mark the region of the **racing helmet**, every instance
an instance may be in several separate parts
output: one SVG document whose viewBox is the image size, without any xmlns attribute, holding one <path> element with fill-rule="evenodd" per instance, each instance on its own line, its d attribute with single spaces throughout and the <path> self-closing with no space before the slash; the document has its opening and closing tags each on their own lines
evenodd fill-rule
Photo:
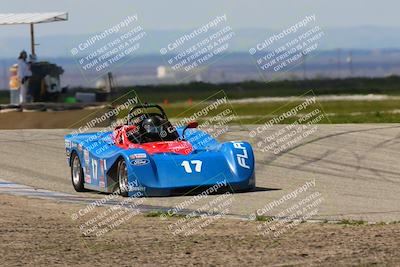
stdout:
<svg viewBox="0 0 400 267">
<path fill-rule="evenodd" d="M 164 121 L 159 117 L 157 116 L 152 116 L 148 118 L 145 118 L 142 123 L 142 129 L 146 132 L 144 133 L 152 134 L 156 134 L 162 136 L 164 131 L 163 126 Z"/>
</svg>

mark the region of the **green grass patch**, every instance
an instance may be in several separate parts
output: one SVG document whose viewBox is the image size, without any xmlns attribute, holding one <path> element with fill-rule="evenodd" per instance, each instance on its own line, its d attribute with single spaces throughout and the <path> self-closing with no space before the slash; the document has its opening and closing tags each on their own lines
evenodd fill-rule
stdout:
<svg viewBox="0 0 400 267">
<path fill-rule="evenodd" d="M 368 224 L 368 222 L 363 220 L 354 220 L 344 219 L 339 222 L 338 223 L 338 224 L 345 225 L 352 225 L 356 226 L 360 225 L 364 225 Z"/>
<path fill-rule="evenodd" d="M 320 114 L 324 114 L 324 118 L 318 124 L 337 123 L 396 123 L 400 122 L 400 100 L 388 100 L 365 101 L 361 100 L 347 101 L 342 100 L 334 101 L 321 101 L 309 106 L 305 109 L 298 112 L 296 117 L 292 117 L 282 120 L 281 123 L 288 124 L 295 122 L 299 118 L 316 109 L 320 109 Z M 272 102 L 239 104 L 239 103 L 220 105 L 217 109 L 209 111 L 206 117 L 200 117 L 198 120 L 200 123 L 208 118 L 215 116 L 224 110 L 229 109 L 238 116 L 236 120 L 229 122 L 236 124 L 263 124 L 276 117 L 281 115 L 302 103 L 302 101 L 293 101 L 289 102 Z M 192 106 L 183 103 L 169 104 L 165 109 L 169 117 L 178 120 L 185 117 L 189 117 L 198 111 L 206 107 L 208 104 L 203 103 Z M 126 114 L 121 113 L 120 118 Z"/>
<path fill-rule="evenodd" d="M 274 219 L 274 217 L 272 216 L 260 215 L 256 215 L 255 220 L 258 221 L 273 221 Z"/>
<path fill-rule="evenodd" d="M 387 100 L 365 101 L 360 100 L 346 101 L 340 101 L 326 101 L 318 102 L 297 113 L 297 117 L 291 117 L 281 121 L 282 124 L 289 124 L 294 122 L 299 118 L 318 108 L 324 116 L 322 120 L 317 124 L 340 123 L 400 123 L 400 100 Z M 275 117 L 279 116 L 303 102 L 295 101 L 293 102 L 275 102 L 255 103 L 224 105 L 220 105 L 217 109 L 209 111 L 206 117 L 202 116 L 198 118 L 199 124 L 227 109 L 231 110 L 233 114 L 237 114 L 237 119 L 229 122 L 233 124 L 262 124 L 267 122 Z M 204 103 L 193 106 L 181 103 L 166 105 L 165 110 L 169 118 L 177 120 L 191 116 L 196 112 L 208 106 Z M 118 117 L 123 118 L 129 112 L 125 110 L 120 113 Z"/>
<path fill-rule="evenodd" d="M 171 215 L 167 212 L 159 211 L 155 211 L 153 212 L 154 211 L 147 213 L 146 212 L 145 217 L 163 217 L 167 218 L 168 217 L 172 217 L 172 215 Z"/>
<path fill-rule="evenodd" d="M 170 103 L 186 101 L 190 98 L 194 101 L 200 101 L 221 90 L 225 92 L 229 99 L 235 99 L 255 97 L 269 97 L 298 96 L 303 94 L 312 89 L 316 95 L 326 95 L 363 94 L 361 95 L 375 94 L 400 95 L 400 75 L 380 78 L 368 78 L 364 77 L 340 79 L 322 79 L 300 80 L 283 80 L 266 82 L 254 81 L 250 81 L 235 83 L 228 83 L 214 84 L 210 83 L 196 82 L 185 84 L 159 85 L 136 86 L 122 87 L 118 89 L 118 94 L 121 95 L 134 89 L 140 97 L 143 102 L 153 102 L 162 103 L 166 98 Z"/>
<path fill-rule="evenodd" d="M 400 77 L 396 76 L 381 78 L 320 79 L 297 81 L 275 81 L 267 83 L 263 82 L 248 82 L 219 84 L 195 83 L 172 85 L 142 86 L 119 88 L 116 104 L 122 104 L 128 99 L 137 95 L 141 102 L 156 103 L 163 103 L 164 100 L 168 100 L 169 105 L 163 105 L 169 117 L 177 119 L 190 116 L 209 105 L 204 100 L 212 101 L 225 96 L 230 100 L 245 98 L 270 97 L 303 96 L 309 97 L 322 95 L 381 94 L 396 96 L 400 95 Z M 303 115 L 316 108 L 320 109 L 327 116 L 318 123 L 392 123 L 400 122 L 400 100 L 394 99 L 387 99 L 383 100 L 360 100 L 348 101 L 344 100 L 326 101 L 318 101 L 298 114 Z M 214 116 L 226 109 L 230 109 L 239 116 L 238 120 L 229 122 L 236 124 L 262 124 L 302 103 L 302 100 L 289 101 L 236 103 L 221 105 L 215 110 L 210 111 L 207 116 Z M 293 123 L 297 118 L 289 118 L 280 122 L 284 124 Z M 194 102 L 189 106 L 188 98 Z M 126 112 L 120 114 L 120 117 L 126 116 Z M 201 118 L 197 121 L 202 122 Z"/>
<path fill-rule="evenodd" d="M 0 91 L 0 104 L 9 104 L 10 102 L 10 91 L 8 90 L 3 90 L 5 91 Z"/>
<path fill-rule="evenodd" d="M 171 214 L 167 212 L 163 211 L 153 211 L 155 212 L 150 212 L 145 214 L 145 217 L 151 217 L 168 218 L 173 218 L 171 217 L 182 218 L 187 216 L 183 214 L 177 214 L 173 213 Z"/>
</svg>

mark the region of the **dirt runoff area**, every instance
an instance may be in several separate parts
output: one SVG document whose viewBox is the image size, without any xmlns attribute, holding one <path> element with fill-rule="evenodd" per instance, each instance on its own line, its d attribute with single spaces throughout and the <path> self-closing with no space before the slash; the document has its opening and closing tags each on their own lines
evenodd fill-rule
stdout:
<svg viewBox="0 0 400 267">
<path fill-rule="evenodd" d="M 134 216 L 111 231 L 99 237 L 82 235 L 75 221 L 70 216 L 82 209 L 83 205 L 59 203 L 36 199 L 4 195 L 0 195 L 0 265 L 5 266 L 78 266 L 155 266 L 193 265 L 208 266 L 217 266 L 221 265 L 232 266 L 271 266 L 300 265 L 304 266 L 349 265 L 371 265 L 398 266 L 400 262 L 400 224 L 380 225 L 344 225 L 324 223 L 302 223 L 276 238 L 267 238 L 259 234 L 258 227 L 262 222 L 219 219 L 189 237 L 182 234 L 173 235 L 168 226 L 178 221 L 178 217 L 162 219 L 144 214 Z M 97 207 L 99 213 L 105 208 Z"/>
<path fill-rule="evenodd" d="M 68 128 L 78 128 L 85 125 L 97 117 L 100 117 L 109 110 L 105 108 L 89 108 L 87 109 L 71 110 L 65 111 L 43 112 L 19 112 L 15 111 L 7 112 L 0 112 L 0 129 L 45 129 Z M 108 119 L 103 122 L 98 123 L 93 127 L 106 127 L 111 123 Z"/>
</svg>

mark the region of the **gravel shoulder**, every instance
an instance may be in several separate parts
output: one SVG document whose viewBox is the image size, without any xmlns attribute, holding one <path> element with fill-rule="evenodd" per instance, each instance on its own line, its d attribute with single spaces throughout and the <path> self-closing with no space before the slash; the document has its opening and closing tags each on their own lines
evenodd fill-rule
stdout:
<svg viewBox="0 0 400 267">
<path fill-rule="evenodd" d="M 45 200 L 12 196 L 1 194 L 0 199 L 0 251 L 0 265 L 7 266 L 41 266 L 45 265 L 54 266 L 109 266 L 117 264 L 121 266 L 138 266 L 205 265 L 209 266 L 218 265 L 238 266 L 242 265 L 268 265 L 272 266 L 301 265 L 305 266 L 330 265 L 373 265 L 396 266 L 400 261 L 400 238 L 400 224 L 376 225 L 345 225 L 321 223 L 303 223 L 276 238 L 268 238 L 261 235 L 257 227 L 261 222 L 219 219 L 190 236 L 173 235 L 168 226 L 180 219 L 173 217 L 162 220 L 158 217 L 151 217 L 141 214 L 134 216 L 119 226 L 100 237 L 83 235 L 80 231 L 77 223 L 71 219 L 71 215 L 84 207 L 80 205 L 52 202 Z M 103 208 L 99 208 L 94 212 L 102 212 Z"/>
</svg>

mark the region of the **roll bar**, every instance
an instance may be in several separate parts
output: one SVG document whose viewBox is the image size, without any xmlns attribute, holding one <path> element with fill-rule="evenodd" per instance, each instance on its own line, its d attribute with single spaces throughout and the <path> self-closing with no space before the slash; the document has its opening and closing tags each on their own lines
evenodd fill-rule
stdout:
<svg viewBox="0 0 400 267">
<path fill-rule="evenodd" d="M 162 107 L 156 104 L 152 104 L 144 103 L 145 104 L 134 105 L 136 106 L 132 107 L 128 114 L 130 115 L 131 114 L 136 110 L 138 109 L 142 109 L 157 108 L 161 113 L 161 115 L 165 118 L 163 119 L 167 119 L 167 116 L 165 112 Z M 139 113 L 136 115 L 143 114 L 144 114 L 144 112 L 140 113 Z"/>
</svg>

